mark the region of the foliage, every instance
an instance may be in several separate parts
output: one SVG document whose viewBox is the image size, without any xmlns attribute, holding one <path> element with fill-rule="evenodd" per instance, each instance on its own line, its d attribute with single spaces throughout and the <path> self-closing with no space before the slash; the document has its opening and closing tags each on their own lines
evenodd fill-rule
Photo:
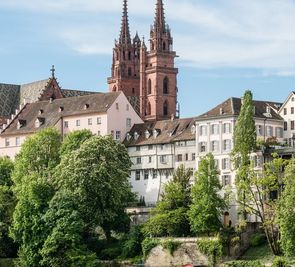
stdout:
<svg viewBox="0 0 295 267">
<path fill-rule="evenodd" d="M 173 256 L 174 252 L 180 247 L 181 244 L 182 243 L 174 240 L 169 239 L 167 240 L 162 242 L 161 244 L 163 248 L 168 250 L 171 256 Z"/>
<path fill-rule="evenodd" d="M 11 174 L 14 168 L 14 165 L 12 161 L 7 157 L 0 157 L 0 186 L 12 186 L 12 183 Z"/>
<path fill-rule="evenodd" d="M 153 248 L 160 244 L 159 240 L 151 238 L 146 238 L 142 243 L 142 250 L 144 258 L 146 258 L 150 252 Z"/>
<path fill-rule="evenodd" d="M 218 171 L 212 154 L 208 154 L 208 155 L 201 159 L 198 170 L 196 173 L 196 177 L 195 184 L 192 189 L 192 203 L 188 212 L 189 218 L 190 223 L 192 232 L 197 233 L 206 233 L 217 232 L 222 227 L 222 223 L 220 221 L 220 215 L 225 208 L 226 208 L 226 204 L 223 198 L 219 194 L 221 187 L 218 176 L 219 172 Z"/>
<path fill-rule="evenodd" d="M 285 259 L 287 258 L 277 256 L 277 258 L 276 256 L 272 264 L 272 267 L 288 267 L 291 265 L 289 265 L 287 260 Z"/>
<path fill-rule="evenodd" d="M 132 258 L 141 254 L 142 252 L 141 243 L 143 242 L 144 238 L 143 234 L 141 230 L 142 226 L 134 226 L 130 231 L 126 240 L 124 241 L 123 246 L 122 256 L 125 258 Z"/>
<path fill-rule="evenodd" d="M 256 247 L 262 245 L 267 241 L 266 238 L 265 234 L 257 233 L 253 234 L 250 238 L 250 244 L 252 247 Z"/>
<path fill-rule="evenodd" d="M 129 219 L 124 210 L 127 204 L 134 201 L 134 195 L 131 191 L 130 185 L 128 179 L 131 162 L 125 147 L 108 136 L 104 137 L 93 136 L 84 142 L 79 149 L 62 157 L 61 163 L 55 178 L 59 189 L 68 189 L 78 204 L 78 210 L 82 219 L 89 229 L 99 226 L 104 230 L 107 239 L 111 239 L 111 230 L 117 231 L 128 230 L 129 224 Z"/>
<path fill-rule="evenodd" d="M 201 252 L 207 256 L 208 256 L 209 260 L 211 266 L 215 266 L 219 258 L 221 258 L 223 251 L 223 247 L 221 241 L 218 239 L 203 238 L 198 240 L 197 239 L 197 244 L 198 248 L 200 251 Z"/>
<path fill-rule="evenodd" d="M 60 149 L 60 153 L 61 155 L 65 155 L 79 149 L 82 144 L 91 137 L 93 136 L 92 132 L 89 130 L 83 129 L 85 130 L 80 130 L 71 132 L 66 136 L 62 144 Z"/>
<path fill-rule="evenodd" d="M 253 260 L 255 261 L 249 261 L 240 260 L 236 261 L 233 261 L 229 263 L 227 263 L 227 266 L 230 267 L 263 267 L 264 265 L 259 261 Z"/>
<path fill-rule="evenodd" d="M 279 215 L 278 222 L 280 227 L 281 239 L 281 244 L 283 252 L 287 256 L 294 257 L 295 255 L 295 212 L 294 208 L 295 204 L 295 160 L 293 157 L 286 168 L 284 181 L 285 187 L 281 197 L 278 209 Z"/>
<path fill-rule="evenodd" d="M 156 207 L 152 212 L 152 216 L 144 226 L 143 231 L 146 236 L 154 236 L 158 237 L 163 236 L 185 236 L 189 234 L 190 230 L 187 213 L 190 203 L 190 178 L 192 174 L 192 170 L 187 170 L 181 165 L 176 171 L 174 175 L 172 180 L 164 186 L 164 190 L 161 201 L 159 201 Z"/>
<path fill-rule="evenodd" d="M 16 266 L 14 265 L 15 259 L 5 258 L 7 259 L 1 259 L 0 257 L 0 267 L 12 267 Z"/>
</svg>

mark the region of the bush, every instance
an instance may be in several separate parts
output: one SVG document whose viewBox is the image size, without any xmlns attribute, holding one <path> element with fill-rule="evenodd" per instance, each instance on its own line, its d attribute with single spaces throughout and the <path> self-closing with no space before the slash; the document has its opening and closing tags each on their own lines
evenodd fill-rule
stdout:
<svg viewBox="0 0 295 267">
<path fill-rule="evenodd" d="M 255 233 L 257 234 L 253 234 L 250 239 L 250 245 L 253 247 L 255 247 L 265 244 L 266 240 L 266 236 L 263 234 Z"/>
<path fill-rule="evenodd" d="M 229 263 L 227 263 L 227 267 L 264 267 L 264 265 L 262 265 L 260 261 L 246 261 L 240 260 L 242 261 L 233 261 Z"/>
<path fill-rule="evenodd" d="M 284 257 L 275 257 L 275 258 L 272 264 L 272 267 L 288 267 L 290 266 L 287 261 Z"/>
<path fill-rule="evenodd" d="M 146 238 L 142 243 L 142 250 L 144 258 L 146 258 L 152 249 L 158 245 L 159 245 L 159 241 L 155 239 L 151 238 Z"/>
<path fill-rule="evenodd" d="M 161 243 L 161 244 L 163 248 L 168 250 L 171 255 L 172 257 L 174 253 L 177 249 L 178 249 L 181 244 L 180 242 L 172 240 L 167 240 Z"/>
<path fill-rule="evenodd" d="M 221 241 L 218 239 L 211 239 L 207 238 L 206 240 L 205 238 L 197 241 L 197 244 L 198 248 L 200 251 L 201 252 L 207 256 L 208 256 L 211 266 L 214 266 L 219 258 L 222 256 L 223 248 Z"/>
<path fill-rule="evenodd" d="M 98 257 L 101 260 L 113 260 L 119 257 L 120 256 L 122 251 L 120 247 L 112 247 L 104 249 L 100 252 L 100 253 Z"/>
<path fill-rule="evenodd" d="M 144 238 L 142 233 L 141 230 L 141 226 L 136 226 L 132 228 L 128 237 L 124 242 L 123 245 L 122 257 L 125 258 L 133 258 L 133 257 L 141 255 L 142 251 L 141 243 L 142 243 Z"/>
<path fill-rule="evenodd" d="M 0 267 L 12 267 L 16 266 L 14 264 L 14 259 L 0 259 Z"/>
</svg>

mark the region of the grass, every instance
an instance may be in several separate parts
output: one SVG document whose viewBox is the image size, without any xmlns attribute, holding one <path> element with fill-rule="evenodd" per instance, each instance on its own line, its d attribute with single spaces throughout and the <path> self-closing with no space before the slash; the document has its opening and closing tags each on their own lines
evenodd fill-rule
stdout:
<svg viewBox="0 0 295 267">
<path fill-rule="evenodd" d="M 274 257 L 267 243 L 260 246 L 254 247 L 250 247 L 246 252 L 241 258 L 241 260 L 258 260 L 262 262 L 263 263 L 268 263 L 273 261 Z"/>
</svg>

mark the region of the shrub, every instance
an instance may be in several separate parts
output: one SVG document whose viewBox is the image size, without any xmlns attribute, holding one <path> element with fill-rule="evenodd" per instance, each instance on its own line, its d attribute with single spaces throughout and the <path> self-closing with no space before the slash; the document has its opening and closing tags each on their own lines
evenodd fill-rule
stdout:
<svg viewBox="0 0 295 267">
<path fill-rule="evenodd" d="M 284 257 L 275 257 L 275 258 L 272 264 L 272 267 L 288 267 L 290 266 L 287 261 Z"/>
<path fill-rule="evenodd" d="M 266 242 L 266 236 L 263 234 L 256 233 L 252 235 L 250 239 L 250 244 L 252 247 L 256 247 L 262 245 Z"/>
<path fill-rule="evenodd" d="M 227 267 L 264 267 L 264 265 L 262 265 L 260 261 L 246 261 L 240 260 L 242 261 L 233 261 L 229 263 L 227 263 Z"/>
<path fill-rule="evenodd" d="M 197 245 L 199 250 L 209 258 L 210 264 L 212 266 L 214 266 L 219 258 L 222 256 L 223 247 L 221 241 L 218 239 L 211 239 L 207 238 L 209 239 L 201 239 L 197 241 Z"/>
<path fill-rule="evenodd" d="M 125 258 L 130 258 L 141 255 L 142 249 L 141 244 L 144 238 L 143 239 L 143 235 L 141 231 L 141 226 L 136 226 L 132 228 L 128 237 L 124 242 L 123 245 L 122 257 Z"/>
<path fill-rule="evenodd" d="M 159 245 L 159 241 L 155 239 L 151 238 L 146 238 L 142 243 L 142 250 L 144 258 L 146 258 L 152 249 L 158 245 Z"/>
<path fill-rule="evenodd" d="M 121 255 L 121 251 L 122 252 L 120 247 L 111 247 L 109 248 L 103 249 L 100 253 L 98 257 L 101 260 L 113 260 L 117 258 Z"/>
<path fill-rule="evenodd" d="M 178 249 L 181 244 L 180 242 L 172 240 L 165 240 L 167 241 L 163 241 L 161 244 L 163 248 L 168 250 L 171 255 L 172 257 L 174 253 L 177 249 Z"/>
</svg>

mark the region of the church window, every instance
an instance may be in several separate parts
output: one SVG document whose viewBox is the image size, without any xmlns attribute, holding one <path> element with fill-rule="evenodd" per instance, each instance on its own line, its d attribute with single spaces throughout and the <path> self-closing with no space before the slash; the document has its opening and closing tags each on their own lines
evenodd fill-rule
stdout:
<svg viewBox="0 0 295 267">
<path fill-rule="evenodd" d="M 131 60 L 131 52 L 129 50 L 128 55 L 128 59 Z"/>
<path fill-rule="evenodd" d="M 117 91 L 117 87 L 115 85 L 113 88 L 113 92 L 116 92 Z"/>
<path fill-rule="evenodd" d="M 169 81 L 167 77 L 165 77 L 163 81 L 163 92 L 164 94 L 168 94 L 169 92 Z"/>
<path fill-rule="evenodd" d="M 149 101 L 147 104 L 146 113 L 146 115 L 151 115 L 151 105 Z"/>
<path fill-rule="evenodd" d="M 148 94 L 152 94 L 152 83 L 150 78 L 148 81 Z"/>
<path fill-rule="evenodd" d="M 169 102 L 165 101 L 163 107 L 163 115 L 166 116 L 168 115 L 168 103 Z"/>
<path fill-rule="evenodd" d="M 166 49 L 166 44 L 167 43 L 163 42 L 163 51 L 167 50 Z"/>
<path fill-rule="evenodd" d="M 135 88 L 132 88 L 132 94 L 135 94 Z"/>
<path fill-rule="evenodd" d="M 128 68 L 128 76 L 132 76 L 132 72 L 131 68 Z"/>
<path fill-rule="evenodd" d="M 126 59 L 125 52 L 124 50 L 123 52 L 123 60 L 125 60 Z"/>
</svg>

